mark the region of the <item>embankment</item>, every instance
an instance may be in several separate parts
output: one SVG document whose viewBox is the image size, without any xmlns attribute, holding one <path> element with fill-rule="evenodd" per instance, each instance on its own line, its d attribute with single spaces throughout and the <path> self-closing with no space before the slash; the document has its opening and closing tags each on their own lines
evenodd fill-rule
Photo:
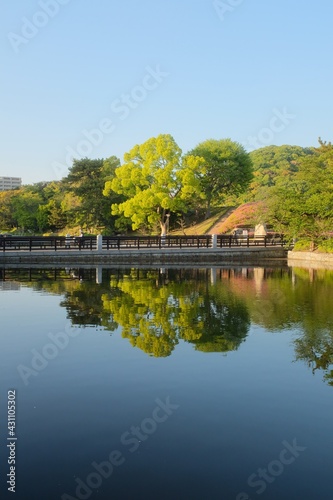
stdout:
<svg viewBox="0 0 333 500">
<path fill-rule="evenodd" d="M 57 264 L 61 263 L 66 264 L 126 264 L 133 265 L 156 264 L 161 265 L 174 264 L 178 265 L 185 264 L 201 265 L 208 264 L 222 265 L 231 263 L 243 265 L 269 265 L 273 263 L 281 262 L 285 265 L 287 258 L 287 250 L 281 247 L 270 247 L 268 248 L 258 247 L 242 248 L 223 248 L 219 249 L 213 248 L 168 249 L 116 250 L 91 251 L 87 250 L 75 251 L 58 251 L 8 252 L 0 254 L 0 264 L 17 264 L 21 263 L 42 264 Z"/>
<path fill-rule="evenodd" d="M 288 265 L 295 267 L 318 268 L 322 268 L 333 269 L 333 254 L 326 253 L 306 252 L 288 251 Z"/>
</svg>

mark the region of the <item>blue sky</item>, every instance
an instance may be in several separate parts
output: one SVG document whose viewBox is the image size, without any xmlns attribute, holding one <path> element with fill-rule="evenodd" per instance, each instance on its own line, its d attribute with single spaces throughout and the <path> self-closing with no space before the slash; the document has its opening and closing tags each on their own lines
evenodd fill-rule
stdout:
<svg viewBox="0 0 333 500">
<path fill-rule="evenodd" d="M 73 157 L 105 158 L 115 154 L 120 158 L 135 145 L 161 133 L 170 133 L 184 152 L 209 138 L 230 138 L 243 144 L 248 150 L 271 144 L 316 145 L 319 135 L 325 140 L 332 140 L 333 101 L 332 32 L 333 4 L 331 0 L 314 1 L 270 0 L 117 0 L 17 0 L 3 3 L 0 24 L 1 39 L 0 52 L 2 67 L 0 83 L 1 93 L 0 133 L 2 146 L 0 175 L 22 176 L 24 184 L 59 178 L 65 175 Z"/>
</svg>

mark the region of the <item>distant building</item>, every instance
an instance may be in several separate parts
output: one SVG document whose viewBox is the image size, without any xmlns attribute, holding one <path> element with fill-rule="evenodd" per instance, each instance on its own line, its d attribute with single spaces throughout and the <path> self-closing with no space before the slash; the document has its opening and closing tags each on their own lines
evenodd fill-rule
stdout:
<svg viewBox="0 0 333 500">
<path fill-rule="evenodd" d="M 16 188 L 20 188 L 22 184 L 22 179 L 18 177 L 0 177 L 0 191 L 2 191 L 11 190 Z"/>
</svg>

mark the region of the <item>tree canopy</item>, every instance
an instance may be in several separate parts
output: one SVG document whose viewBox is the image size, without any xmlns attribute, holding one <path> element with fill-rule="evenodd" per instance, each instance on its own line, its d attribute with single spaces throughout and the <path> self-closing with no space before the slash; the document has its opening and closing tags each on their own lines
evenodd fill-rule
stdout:
<svg viewBox="0 0 333 500">
<path fill-rule="evenodd" d="M 194 172 L 200 163 L 200 159 L 189 155 L 184 157 L 181 150 L 171 135 L 163 134 L 148 140 L 142 144 L 134 146 L 124 157 L 125 163 L 115 170 L 115 177 L 105 185 L 104 195 L 108 196 L 113 192 L 126 196 L 126 201 L 112 204 L 112 215 L 118 215 L 122 214 L 131 220 L 133 229 L 144 227 L 152 229 L 159 225 L 162 233 L 166 234 L 168 217 L 172 214 L 186 210 L 189 202 L 198 191 L 199 186 Z"/>
<path fill-rule="evenodd" d="M 311 241 L 317 243 L 325 240 L 332 230 L 333 210 L 333 145 L 320 141 L 320 146 L 314 150 L 313 154 L 301 158 L 298 169 L 291 178 L 286 179 L 284 183 L 281 183 L 271 190 L 271 195 L 268 203 L 270 220 L 287 235 Z"/>
<path fill-rule="evenodd" d="M 227 195 L 232 194 L 236 196 L 243 192 L 248 186 L 252 178 L 252 165 L 251 158 L 242 145 L 229 139 L 216 140 L 210 139 L 199 144 L 188 154 L 201 158 L 200 167 L 196 173 L 199 182 L 200 188 L 204 195 L 208 211 L 214 199 L 220 203 Z"/>
<path fill-rule="evenodd" d="M 269 188 L 282 184 L 293 177 L 298 170 L 302 158 L 313 154 L 313 148 L 303 148 L 299 146 L 283 145 L 281 146 L 268 146 L 252 151 L 250 155 L 253 165 L 253 178 L 246 196 L 247 201 L 258 200 L 262 200 L 268 197 L 270 192 Z"/>
<path fill-rule="evenodd" d="M 114 195 L 106 197 L 102 195 L 105 183 L 114 177 L 116 168 L 121 164 L 117 157 L 113 156 L 106 160 L 102 159 L 90 159 L 86 158 L 79 160 L 74 160 L 67 177 L 63 180 L 67 194 L 63 208 L 68 214 L 78 224 L 85 227 L 106 228 L 114 225 L 114 220 L 110 213 L 110 203 L 120 198 Z"/>
</svg>

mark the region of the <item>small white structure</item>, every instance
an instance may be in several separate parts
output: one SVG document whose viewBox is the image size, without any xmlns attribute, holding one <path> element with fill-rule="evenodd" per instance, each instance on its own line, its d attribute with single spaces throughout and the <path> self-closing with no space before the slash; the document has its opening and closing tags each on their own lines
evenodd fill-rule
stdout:
<svg viewBox="0 0 333 500">
<path fill-rule="evenodd" d="M 255 226 L 255 229 L 254 236 L 266 236 L 267 234 L 267 228 L 265 223 L 260 223 Z"/>
</svg>

